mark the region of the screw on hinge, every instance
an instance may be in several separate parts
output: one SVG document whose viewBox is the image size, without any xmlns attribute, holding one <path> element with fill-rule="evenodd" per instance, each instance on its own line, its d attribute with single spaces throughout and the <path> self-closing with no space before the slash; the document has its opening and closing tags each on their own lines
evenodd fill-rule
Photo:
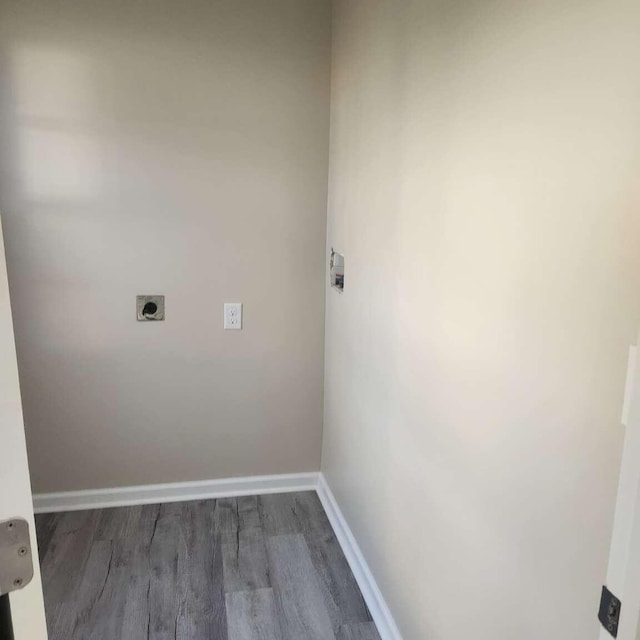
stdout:
<svg viewBox="0 0 640 640">
<path fill-rule="evenodd" d="M 13 582 L 14 587 L 18 588 L 18 587 L 22 586 L 23 582 L 24 581 L 20 578 L 16 578 Z"/>
<path fill-rule="evenodd" d="M 18 550 L 18 555 L 22 557 L 26 556 L 28 552 L 28 551 L 27 547 L 20 547 Z"/>
</svg>

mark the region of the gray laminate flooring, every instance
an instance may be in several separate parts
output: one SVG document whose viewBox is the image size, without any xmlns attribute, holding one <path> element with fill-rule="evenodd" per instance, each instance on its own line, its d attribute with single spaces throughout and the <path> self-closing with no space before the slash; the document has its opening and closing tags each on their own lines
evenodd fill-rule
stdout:
<svg viewBox="0 0 640 640">
<path fill-rule="evenodd" d="M 36 521 L 50 640 L 380 640 L 376 628 L 315 492 L 282 494 L 38 515 Z"/>
</svg>

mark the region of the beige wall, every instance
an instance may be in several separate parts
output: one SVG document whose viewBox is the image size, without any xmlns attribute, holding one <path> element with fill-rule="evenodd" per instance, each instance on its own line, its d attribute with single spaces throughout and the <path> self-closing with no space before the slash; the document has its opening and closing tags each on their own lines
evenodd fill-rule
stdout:
<svg viewBox="0 0 640 640">
<path fill-rule="evenodd" d="M 328 244 L 345 253 L 346 275 L 344 295 L 327 290 L 324 470 L 407 640 L 596 639 L 596 607 L 605 575 L 622 439 L 620 419 L 628 345 L 635 340 L 640 319 L 640 82 L 640 5 L 634 0 L 592 1 L 529 0 L 518 2 L 476 1 L 338 0 L 334 9 L 334 35 Z"/>
<path fill-rule="evenodd" d="M 98 0 L 0 0 L 0 208 L 3 212 L 20 372 L 34 491 L 48 491 L 313 470 L 319 468 L 321 446 L 324 296 L 323 287 L 327 181 L 330 7 L 327 0 L 210 0 L 113 2 Z M 135 294 L 165 293 L 167 321 L 151 325 L 135 322 Z M 245 306 L 245 331 L 222 331 L 223 302 L 242 301 Z"/>
</svg>

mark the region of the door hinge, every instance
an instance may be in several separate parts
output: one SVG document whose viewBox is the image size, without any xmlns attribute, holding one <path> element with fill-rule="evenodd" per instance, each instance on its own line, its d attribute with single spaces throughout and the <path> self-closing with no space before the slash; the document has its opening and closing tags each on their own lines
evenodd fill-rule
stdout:
<svg viewBox="0 0 640 640">
<path fill-rule="evenodd" d="M 601 623 L 608 632 L 615 638 L 617 637 L 621 606 L 621 601 L 609 591 L 607 587 L 603 585 L 599 612 L 598 617 Z"/>
<path fill-rule="evenodd" d="M 32 554 L 29 531 L 29 526 L 26 520 L 17 517 L 0 522 L 0 596 L 23 588 L 32 580 L 34 572 L 32 558 Z"/>
</svg>

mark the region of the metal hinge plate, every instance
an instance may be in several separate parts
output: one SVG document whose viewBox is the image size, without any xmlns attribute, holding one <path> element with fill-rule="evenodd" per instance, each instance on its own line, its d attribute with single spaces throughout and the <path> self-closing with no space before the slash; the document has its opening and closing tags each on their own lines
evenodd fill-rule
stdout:
<svg viewBox="0 0 640 640">
<path fill-rule="evenodd" d="M 28 521 L 18 517 L 0 522 L 0 596 L 24 588 L 32 579 L 34 574 Z"/>
<path fill-rule="evenodd" d="M 598 617 L 601 623 L 614 638 L 617 637 L 621 608 L 621 601 L 609 591 L 607 587 L 603 586 L 599 613 Z"/>
</svg>

